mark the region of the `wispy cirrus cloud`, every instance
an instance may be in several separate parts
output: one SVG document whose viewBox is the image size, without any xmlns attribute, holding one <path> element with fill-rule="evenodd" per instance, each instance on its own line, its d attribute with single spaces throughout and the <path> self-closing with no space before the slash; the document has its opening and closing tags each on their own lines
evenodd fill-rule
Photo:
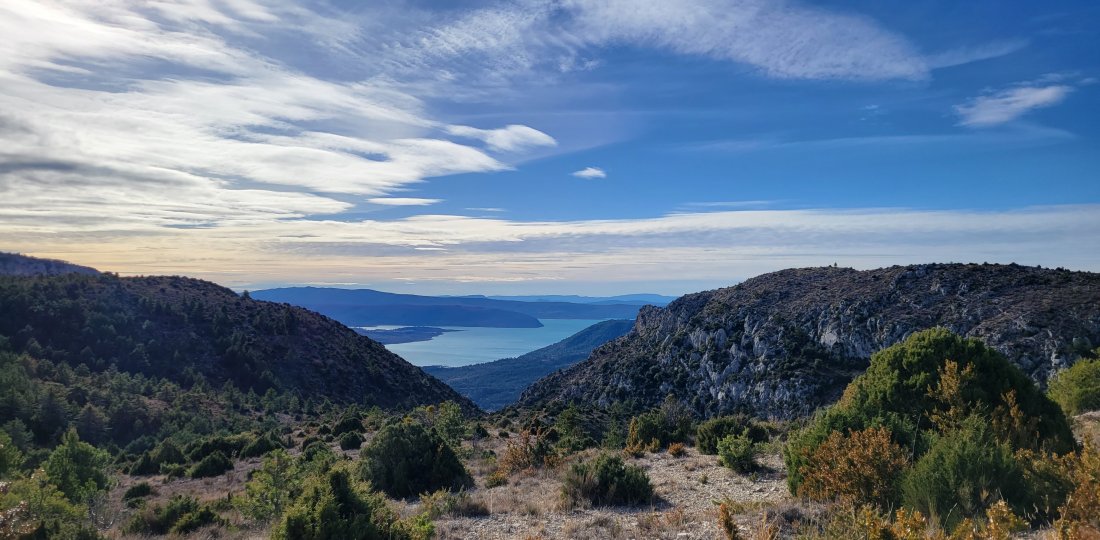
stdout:
<svg viewBox="0 0 1100 540">
<path fill-rule="evenodd" d="M 967 102 L 955 107 L 955 111 L 958 115 L 960 125 L 972 127 L 988 127 L 1007 123 L 1017 119 L 1033 110 L 1049 107 L 1060 103 L 1073 91 L 1073 87 L 1065 84 L 1052 84 L 1043 86 L 1031 85 L 1015 86 L 973 98 Z"/>
<path fill-rule="evenodd" d="M 928 65 L 933 68 L 941 68 L 957 66 L 1004 56 L 1020 50 L 1028 46 L 1029 41 L 1024 39 L 1014 39 L 995 41 L 977 45 L 960 47 L 929 55 L 927 59 Z"/>
<path fill-rule="evenodd" d="M 871 19 L 854 14 L 812 7 L 800 2 L 709 0 L 687 0 L 683 2 L 635 2 L 627 0 L 527 0 L 476 10 L 456 21 L 446 21 L 415 32 L 395 49 L 392 62 L 414 71 L 458 60 L 466 67 L 478 66 L 491 76 L 527 72 L 545 63 L 563 72 L 562 65 L 574 66 L 587 49 L 620 45 L 663 49 L 682 54 L 706 57 L 747 65 L 770 77 L 801 79 L 925 79 L 930 68 L 925 58 L 904 37 L 883 28 Z M 590 67 L 595 61 L 590 58 L 580 63 Z"/>
<path fill-rule="evenodd" d="M 557 141 L 547 134 L 528 126 L 520 125 L 509 125 L 503 128 L 493 129 L 480 129 L 467 126 L 460 126 L 456 125 L 447 127 L 447 132 L 452 135 L 483 140 L 490 149 L 501 151 L 512 152 L 536 147 L 557 145 Z"/>
<path fill-rule="evenodd" d="M 525 221 L 430 214 L 395 220 L 336 221 L 290 220 L 233 223 L 210 230 L 169 229 L 117 243 L 109 231 L 90 236 L 72 231 L 61 216 L 49 227 L 29 223 L 16 229 L 19 238 L 12 248 L 42 255 L 61 256 L 108 269 L 150 274 L 165 266 L 238 286 L 251 287 L 263 282 L 326 281 L 364 283 L 392 282 L 395 276 L 425 282 L 454 282 L 475 275 L 481 282 L 538 281 L 610 282 L 637 279 L 654 281 L 654 273 L 718 287 L 758 273 L 794 266 L 824 265 L 835 262 L 864 268 L 929 261 L 1013 262 L 1086 268 L 1100 267 L 1100 206 L 1084 205 L 1029 208 L 1001 211 L 888 208 L 780 210 L 744 210 L 671 214 L 641 219 L 554 221 Z M 42 248 L 44 238 L 51 238 L 49 251 Z M 362 257 L 371 257 L 371 265 L 362 265 Z"/>
<path fill-rule="evenodd" d="M 588 167 L 575 171 L 570 175 L 578 178 L 589 179 L 602 179 L 607 177 L 607 173 L 603 169 L 596 167 Z"/>
<path fill-rule="evenodd" d="M 429 206 L 443 201 L 441 199 L 421 198 L 398 197 L 382 197 L 366 199 L 368 203 L 386 206 Z"/>
<path fill-rule="evenodd" d="M 316 50 L 318 56 L 355 62 L 359 55 L 347 51 L 345 43 L 357 40 L 357 27 L 344 19 L 296 2 L 239 0 L 217 3 L 187 1 L 144 3 L 109 1 L 96 3 L 13 0 L 0 5 L 0 135 L 0 182 L 6 199 L 33 204 L 36 212 L 104 212 L 118 216 L 118 221 L 162 222 L 169 226 L 211 226 L 237 219 L 278 219 L 339 212 L 352 207 L 340 195 L 380 197 L 427 178 L 458 173 L 499 171 L 510 168 L 498 152 L 516 154 L 552 138 L 522 124 L 482 130 L 485 148 L 458 140 L 426 108 L 422 100 L 389 80 L 322 77 L 296 66 L 280 47 L 289 39 Z M 99 180 L 94 198 L 100 209 L 79 202 L 91 177 Z"/>
</svg>

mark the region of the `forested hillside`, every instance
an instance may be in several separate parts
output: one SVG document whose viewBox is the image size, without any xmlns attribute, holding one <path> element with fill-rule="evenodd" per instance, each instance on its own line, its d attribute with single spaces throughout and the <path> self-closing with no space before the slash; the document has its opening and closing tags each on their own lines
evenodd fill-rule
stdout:
<svg viewBox="0 0 1100 540">
<path fill-rule="evenodd" d="M 95 274 L 99 272 L 92 268 L 73 264 L 64 261 L 38 258 L 17 254 L 0 252 L 0 275 L 14 275 L 18 276 L 39 275 L 51 275 L 71 273 L 88 274 Z"/>
<path fill-rule="evenodd" d="M 264 392 L 270 389 L 314 400 L 380 406 L 384 408 L 408 407 L 451 399 L 469 404 L 452 390 L 373 341 L 321 315 L 296 307 L 254 300 L 212 283 L 180 277 L 150 277 L 120 278 L 116 276 L 67 274 L 54 276 L 0 277 L 0 331 L 14 351 L 76 369 L 81 366 L 93 373 L 111 371 L 164 379 L 187 386 L 200 382 L 217 387 L 229 382 L 242 391 Z"/>
</svg>

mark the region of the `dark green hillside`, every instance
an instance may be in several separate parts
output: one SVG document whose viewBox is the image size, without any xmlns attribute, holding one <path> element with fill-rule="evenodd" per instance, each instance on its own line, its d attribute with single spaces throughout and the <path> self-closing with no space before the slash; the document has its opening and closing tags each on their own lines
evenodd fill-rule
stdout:
<svg viewBox="0 0 1100 540">
<path fill-rule="evenodd" d="M 229 381 L 241 390 L 290 392 L 309 399 L 380 406 L 384 408 L 407 407 L 453 399 L 475 409 L 455 392 L 378 344 L 323 316 L 300 308 L 254 300 L 212 283 L 180 277 L 121 278 L 111 275 L 67 275 L 0 278 L 0 336 L 6 336 L 15 352 L 26 352 L 36 358 L 74 367 L 84 366 L 92 372 L 117 371 L 162 378 L 188 386 L 198 381 L 219 386 Z"/>
<path fill-rule="evenodd" d="M 95 274 L 99 272 L 93 268 L 57 260 L 36 258 L 14 253 L 6 253 L 0 252 L 0 275 L 14 275 L 18 276 L 41 275 L 51 275 L 72 273 L 85 274 Z"/>
<path fill-rule="evenodd" d="M 507 358 L 485 363 L 459 367 L 428 366 L 424 370 L 439 378 L 486 410 L 499 409 L 515 401 L 526 387 L 540 378 L 572 365 L 586 358 L 596 348 L 629 332 L 633 324 L 633 320 L 610 320 L 595 324 L 561 341 L 515 358 Z"/>
</svg>

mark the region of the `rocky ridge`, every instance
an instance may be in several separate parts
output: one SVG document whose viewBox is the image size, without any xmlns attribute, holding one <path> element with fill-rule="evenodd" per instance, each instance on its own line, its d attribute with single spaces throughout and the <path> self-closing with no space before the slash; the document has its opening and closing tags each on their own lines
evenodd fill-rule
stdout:
<svg viewBox="0 0 1100 540">
<path fill-rule="evenodd" d="M 871 353 L 896 343 L 913 332 L 941 325 L 963 336 L 980 339 L 1002 353 L 1032 379 L 1043 384 L 1053 371 L 1070 365 L 1100 341 L 1100 274 L 1008 265 L 970 264 L 931 264 L 862 271 L 834 267 L 785 270 L 756 277 L 732 287 L 686 295 L 665 308 L 643 307 L 630 334 L 596 349 L 587 360 L 534 383 L 515 406 L 534 409 L 560 399 L 606 407 L 621 401 L 636 411 L 657 405 L 668 393 L 691 405 L 702 418 L 741 410 L 770 419 L 802 416 L 837 399 L 844 386 L 866 367 Z"/>
</svg>

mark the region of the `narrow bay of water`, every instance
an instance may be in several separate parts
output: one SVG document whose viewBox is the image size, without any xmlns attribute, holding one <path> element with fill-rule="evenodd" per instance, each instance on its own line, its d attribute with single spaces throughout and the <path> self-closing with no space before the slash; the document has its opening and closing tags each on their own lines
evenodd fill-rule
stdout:
<svg viewBox="0 0 1100 540">
<path fill-rule="evenodd" d="M 601 320 L 559 319 L 542 319 L 543 328 L 440 327 L 451 331 L 427 341 L 385 345 L 388 349 L 416 366 L 440 365 L 453 367 L 486 362 L 509 357 L 516 357 L 562 340 Z M 378 326 L 367 329 L 393 329 L 401 326 Z"/>
</svg>

